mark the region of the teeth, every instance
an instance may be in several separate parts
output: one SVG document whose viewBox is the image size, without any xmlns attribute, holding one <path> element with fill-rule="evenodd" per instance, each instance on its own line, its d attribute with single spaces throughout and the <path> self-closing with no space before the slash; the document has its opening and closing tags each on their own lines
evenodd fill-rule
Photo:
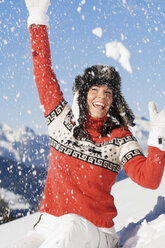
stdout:
<svg viewBox="0 0 165 248">
<path fill-rule="evenodd" d="M 95 108 L 104 109 L 104 107 L 105 107 L 103 103 L 98 102 L 94 102 L 96 103 L 93 103 L 93 105 Z"/>
<path fill-rule="evenodd" d="M 99 102 L 96 102 L 93 104 L 98 105 L 104 107 L 104 104 Z"/>
</svg>

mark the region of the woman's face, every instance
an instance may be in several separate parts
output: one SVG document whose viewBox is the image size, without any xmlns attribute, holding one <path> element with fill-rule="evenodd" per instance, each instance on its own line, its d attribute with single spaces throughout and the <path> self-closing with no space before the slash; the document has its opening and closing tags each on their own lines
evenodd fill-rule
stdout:
<svg viewBox="0 0 165 248">
<path fill-rule="evenodd" d="M 108 112 L 113 100 L 113 96 L 111 88 L 110 90 L 106 85 L 101 85 L 97 86 L 92 86 L 89 90 L 87 96 L 87 105 L 88 111 L 91 116 L 95 118 L 101 118 L 105 116 Z"/>
</svg>

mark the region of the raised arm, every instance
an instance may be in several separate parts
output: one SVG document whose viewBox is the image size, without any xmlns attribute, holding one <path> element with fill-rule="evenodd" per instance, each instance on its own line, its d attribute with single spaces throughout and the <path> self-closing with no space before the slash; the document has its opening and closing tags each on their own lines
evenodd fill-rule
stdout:
<svg viewBox="0 0 165 248">
<path fill-rule="evenodd" d="M 156 189 L 159 185 L 161 181 L 165 166 L 165 107 L 161 112 L 157 112 L 155 104 L 151 101 L 149 104 L 149 109 L 151 124 L 151 128 L 148 141 L 148 155 L 146 159 L 143 155 L 138 156 L 134 156 L 135 153 L 131 150 L 129 153 L 125 154 L 122 160 L 124 163 L 124 169 L 128 176 L 134 181 L 140 185 L 147 188 Z"/>
<path fill-rule="evenodd" d="M 32 49 L 33 67 L 34 75 L 41 103 L 44 107 L 44 115 L 46 116 L 56 108 L 64 99 L 57 80 L 52 68 L 50 47 L 47 30 L 49 27 L 49 18 L 46 14 L 48 8 L 50 4 L 50 0 L 25 0 L 29 13 L 28 21 L 28 25 L 30 32 L 31 47 Z"/>
</svg>

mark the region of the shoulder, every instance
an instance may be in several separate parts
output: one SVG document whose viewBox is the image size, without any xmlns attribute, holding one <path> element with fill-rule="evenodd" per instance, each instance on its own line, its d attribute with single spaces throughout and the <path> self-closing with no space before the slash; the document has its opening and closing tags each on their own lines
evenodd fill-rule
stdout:
<svg viewBox="0 0 165 248">
<path fill-rule="evenodd" d="M 127 126 L 117 126 L 117 127 L 113 129 L 111 133 L 111 137 L 116 137 L 121 138 L 127 136 L 132 136 L 132 132 L 130 130 Z"/>
</svg>

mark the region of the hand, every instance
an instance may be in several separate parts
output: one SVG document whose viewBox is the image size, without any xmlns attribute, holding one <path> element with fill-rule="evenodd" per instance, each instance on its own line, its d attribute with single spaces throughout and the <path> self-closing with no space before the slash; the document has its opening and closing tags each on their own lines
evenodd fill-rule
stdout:
<svg viewBox="0 0 165 248">
<path fill-rule="evenodd" d="M 29 12 L 33 9 L 35 8 L 36 9 L 41 11 L 42 12 L 46 13 L 50 4 L 50 0 L 25 0 L 26 5 L 28 10 L 29 10 Z"/>
<path fill-rule="evenodd" d="M 156 147 L 163 151 L 165 151 L 165 108 L 163 109 L 159 112 L 157 112 L 157 110 L 156 106 L 154 102 L 149 102 L 149 112 L 151 124 L 151 130 L 149 135 L 148 144 L 148 145 Z"/>
<path fill-rule="evenodd" d="M 29 12 L 28 23 L 28 27 L 32 25 L 32 24 L 41 25 L 47 25 L 45 26 L 49 27 L 49 18 L 46 14 L 47 11 L 50 4 L 50 0 L 25 0 L 26 5 Z"/>
</svg>

